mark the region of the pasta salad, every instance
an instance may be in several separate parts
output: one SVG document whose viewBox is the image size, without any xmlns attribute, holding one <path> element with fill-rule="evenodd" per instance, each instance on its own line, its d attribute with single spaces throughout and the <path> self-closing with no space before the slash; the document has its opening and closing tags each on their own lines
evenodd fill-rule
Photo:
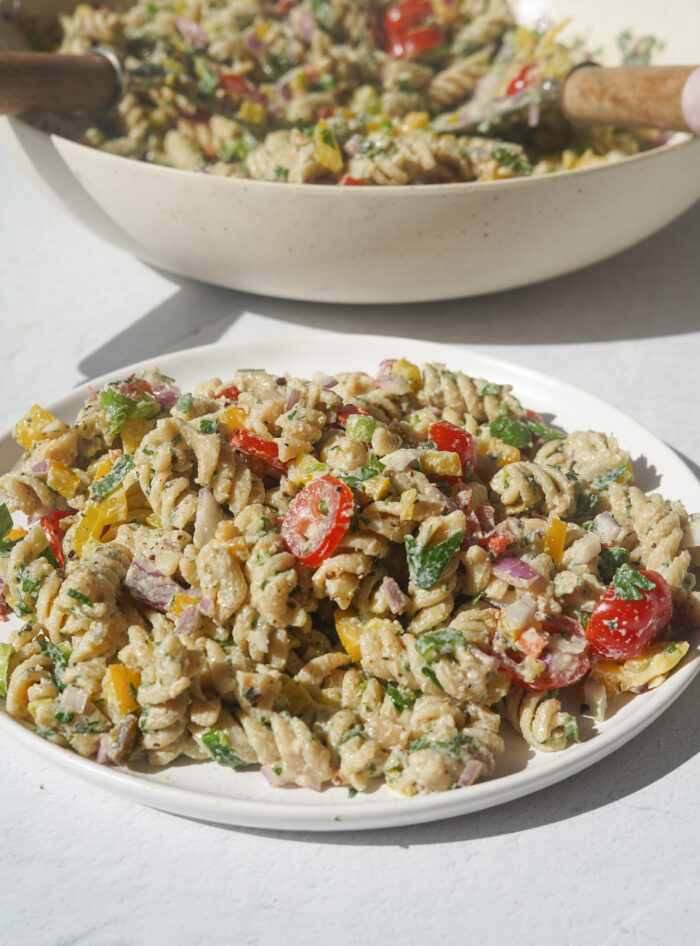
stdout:
<svg viewBox="0 0 700 946">
<path fill-rule="evenodd" d="M 114 108 L 70 122 L 52 119 L 50 126 L 85 143 L 117 154 L 187 170 L 281 182 L 369 185 L 426 184 L 519 177 L 613 161 L 660 143 L 659 135 L 611 127 L 573 128 L 555 108 L 543 108 L 539 89 L 544 80 L 562 78 L 589 55 L 582 41 L 564 42 L 559 34 L 566 23 L 539 22 L 535 28 L 519 25 L 506 0 L 219 0 L 139 0 L 125 10 L 82 3 L 43 33 L 33 22 L 24 27 L 35 46 L 81 55 L 98 45 L 116 49 L 135 78 Z M 482 120 L 474 134 L 454 133 L 433 119 L 453 113 L 466 103 L 474 103 Z M 648 36 L 637 42 L 626 32 L 620 39 L 620 51 L 626 62 L 648 62 L 656 40 Z M 511 105 L 519 106 L 516 115 L 504 120 L 498 114 Z"/>
<path fill-rule="evenodd" d="M 161 767 L 181 759 L 210 760 L 238 771 L 257 766 L 270 783 L 317 789 L 345 785 L 353 795 L 384 783 L 405 796 L 461 788 L 491 775 L 505 746 L 500 731 L 504 719 L 537 752 L 560 751 L 576 740 L 581 713 L 603 721 L 609 699 L 659 686 L 689 651 L 684 633 L 700 624 L 700 599 L 692 569 L 700 560 L 698 520 L 679 504 L 635 487 L 630 456 L 611 435 L 590 431 L 564 432 L 522 406 L 510 387 L 432 363 L 420 367 L 402 358 L 382 362 L 376 376 L 356 371 L 309 380 L 242 369 L 184 392 L 155 369 L 110 382 L 90 396 L 71 425 L 35 405 L 15 424 L 14 437 L 26 452 L 18 469 L 0 478 L 0 614 L 14 613 L 23 623 L 0 648 L 0 691 L 9 715 L 34 726 L 38 735 L 108 766 L 144 760 Z M 578 711 L 563 708 L 568 694 Z"/>
</svg>

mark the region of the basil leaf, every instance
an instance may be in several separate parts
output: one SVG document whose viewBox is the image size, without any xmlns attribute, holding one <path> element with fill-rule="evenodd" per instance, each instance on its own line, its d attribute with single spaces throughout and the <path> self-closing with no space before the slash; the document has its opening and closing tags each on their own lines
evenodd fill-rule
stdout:
<svg viewBox="0 0 700 946">
<path fill-rule="evenodd" d="M 39 644 L 42 654 L 49 656 L 53 665 L 53 676 L 57 687 L 61 691 L 65 689 L 65 685 L 62 681 L 62 676 L 67 667 L 71 652 L 70 645 L 66 642 L 56 645 L 47 639 L 39 639 Z"/>
<path fill-rule="evenodd" d="M 222 731 L 213 729 L 203 734 L 201 738 L 203 743 L 218 764 L 231 767 L 236 770 L 240 770 L 248 768 L 248 764 L 239 758 L 230 748 L 227 735 Z"/>
<path fill-rule="evenodd" d="M 461 545 L 464 535 L 464 531 L 460 530 L 449 537 L 444 541 L 433 546 L 419 545 L 415 538 L 406 535 L 404 541 L 409 572 L 411 580 L 420 588 L 424 590 L 429 590 L 433 588 Z"/>
<path fill-rule="evenodd" d="M 612 483 L 618 481 L 628 470 L 627 462 L 621 464 L 613 470 L 607 471 L 595 477 L 592 483 L 593 488 L 599 490 L 604 490 Z"/>
<path fill-rule="evenodd" d="M 399 713 L 406 709 L 410 709 L 414 705 L 417 694 L 404 688 L 396 686 L 391 683 L 387 683 L 386 692 L 392 701 L 395 708 Z"/>
<path fill-rule="evenodd" d="M 95 606 L 89 597 L 77 590 L 72 588 L 67 591 L 68 596 L 69 596 L 80 603 L 91 608 Z"/>
<path fill-rule="evenodd" d="M 574 518 L 580 518 L 592 515 L 598 507 L 601 498 L 596 493 L 579 493 L 576 497 L 576 504 L 574 514 Z M 586 531 L 592 531 L 592 528 Z"/>
<path fill-rule="evenodd" d="M 491 435 L 514 447 L 521 448 L 532 446 L 532 433 L 528 425 L 506 414 L 502 414 L 488 425 Z"/>
<path fill-rule="evenodd" d="M 218 434 L 218 421 L 215 419 L 202 419 L 199 426 L 200 432 L 207 434 Z"/>
<path fill-rule="evenodd" d="M 427 736 L 423 736 L 411 742 L 409 748 L 411 752 L 426 749 L 431 749 L 443 752 L 455 758 L 460 758 L 460 750 L 463 745 L 468 744 L 473 744 L 474 740 L 472 737 L 462 733 L 457 733 L 449 742 L 443 741 L 433 741 Z"/>
<path fill-rule="evenodd" d="M 92 498 L 99 501 L 103 499 L 110 494 L 119 486 L 126 476 L 129 471 L 133 468 L 134 462 L 133 455 L 127 454 L 118 458 L 111 470 L 103 477 L 92 484 Z"/>
<path fill-rule="evenodd" d="M 13 527 L 13 520 L 6 504 L 0 504 L 0 540 L 4 540 Z"/>
<path fill-rule="evenodd" d="M 537 436 L 542 437 L 548 440 L 565 438 L 566 434 L 562 431 L 545 425 L 537 421 L 529 420 L 527 424 L 531 431 Z"/>
<path fill-rule="evenodd" d="M 610 583 L 619 567 L 629 561 L 630 554 L 628 550 L 622 547 L 607 548 L 601 550 L 598 566 L 598 570 L 601 578 L 606 584 Z"/>
<path fill-rule="evenodd" d="M 456 646 L 464 641 L 464 637 L 460 632 L 448 627 L 422 635 L 416 643 L 416 648 L 427 664 L 433 664 L 438 657 L 452 655 Z"/>
<path fill-rule="evenodd" d="M 175 410 L 181 413 L 188 414 L 192 405 L 193 397 L 192 393 L 186 393 L 179 396 L 175 404 Z"/>
<path fill-rule="evenodd" d="M 493 383 L 489 383 L 484 386 L 478 394 L 482 397 L 489 395 L 498 395 L 502 391 L 503 385 Z"/>
<path fill-rule="evenodd" d="M 651 580 L 634 569 L 628 564 L 624 564 L 619 567 L 614 576 L 613 581 L 614 594 L 617 599 L 626 601 L 633 600 L 640 600 L 644 597 L 640 590 L 653 590 L 656 586 Z"/>
<path fill-rule="evenodd" d="M 108 385 L 100 391 L 98 399 L 100 406 L 106 410 L 110 420 L 107 431 L 110 436 L 120 433 L 126 420 L 131 418 L 140 419 L 150 419 L 155 417 L 160 413 L 161 407 L 157 400 L 144 392 L 140 398 L 136 400 L 120 393 Z"/>
<path fill-rule="evenodd" d="M 338 474 L 340 479 L 352 488 L 358 488 L 361 483 L 378 475 L 385 469 L 384 464 L 374 454 L 370 452 L 369 465 L 347 474 Z"/>
</svg>

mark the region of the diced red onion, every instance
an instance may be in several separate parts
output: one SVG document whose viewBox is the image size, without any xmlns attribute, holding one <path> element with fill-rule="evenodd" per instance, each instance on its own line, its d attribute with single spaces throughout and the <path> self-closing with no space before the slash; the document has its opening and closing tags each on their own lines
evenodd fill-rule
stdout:
<svg viewBox="0 0 700 946">
<path fill-rule="evenodd" d="M 312 38 L 316 29 L 316 22 L 310 10 L 304 9 L 300 14 L 297 23 L 300 36 L 305 40 L 310 41 Z"/>
<path fill-rule="evenodd" d="M 498 560 L 492 563 L 492 572 L 498 577 L 502 578 L 515 587 L 520 588 L 529 588 L 535 582 L 542 577 L 532 566 L 518 558 L 512 557 L 507 557 Z"/>
<path fill-rule="evenodd" d="M 571 565 L 578 565 L 587 564 L 600 554 L 601 548 L 601 540 L 595 533 L 586 533 L 584 536 L 574 542 L 568 551 L 567 559 Z"/>
<path fill-rule="evenodd" d="M 472 496 L 473 490 L 470 486 L 461 490 L 457 493 L 456 500 L 458 506 L 464 510 L 471 510 Z"/>
<path fill-rule="evenodd" d="M 175 22 L 178 29 L 187 43 L 192 46 L 200 46 L 207 45 L 209 41 L 208 35 L 200 24 L 190 19 L 182 17 L 176 17 Z"/>
<path fill-rule="evenodd" d="M 78 687 L 69 684 L 63 691 L 60 697 L 61 706 L 70 711 L 80 714 L 84 712 L 88 699 L 88 694 L 83 690 Z"/>
<path fill-rule="evenodd" d="M 197 605 L 188 605 L 181 612 L 174 630 L 175 634 L 195 633 L 199 626 L 199 611 Z"/>
<path fill-rule="evenodd" d="M 272 787 L 281 787 L 287 784 L 286 780 L 274 773 L 271 767 L 264 764 L 259 771 Z"/>
<path fill-rule="evenodd" d="M 535 599 L 529 595 L 525 595 L 517 600 L 513 603 L 502 610 L 500 617 L 500 621 L 504 628 L 511 630 L 519 630 L 528 626 L 534 617 L 537 609 L 537 605 Z"/>
<path fill-rule="evenodd" d="M 540 107 L 538 103 L 533 103 L 529 106 L 528 113 L 528 126 L 533 128 L 538 126 L 540 122 Z"/>
<path fill-rule="evenodd" d="M 99 764 L 106 765 L 112 764 L 107 752 L 107 734 L 101 734 L 99 738 L 99 742 L 96 760 Z"/>
<path fill-rule="evenodd" d="M 470 760 L 466 765 L 460 777 L 459 782 L 460 786 L 467 787 L 474 783 L 481 773 L 484 766 L 481 762 L 474 760 Z"/>
<path fill-rule="evenodd" d="M 376 380 L 380 382 L 392 379 L 396 377 L 393 373 L 393 369 L 397 359 L 385 359 L 380 364 Z"/>
<path fill-rule="evenodd" d="M 128 570 L 123 584 L 135 599 L 144 603 L 157 610 L 164 612 L 175 595 L 182 593 L 184 589 L 177 583 L 156 570 L 148 560 L 134 558 Z"/>
<path fill-rule="evenodd" d="M 48 459 L 45 459 L 33 465 L 31 469 L 32 473 L 37 474 L 43 474 L 48 472 L 49 463 Z"/>
<path fill-rule="evenodd" d="M 494 507 L 487 505 L 483 505 L 475 507 L 474 511 L 484 533 L 490 533 L 496 530 L 495 515 Z"/>
<path fill-rule="evenodd" d="M 405 606 L 405 601 L 404 596 L 397 582 L 389 576 L 385 576 L 379 590 L 383 594 L 392 613 L 397 614 L 401 612 Z"/>
<path fill-rule="evenodd" d="M 344 146 L 344 150 L 349 156 L 353 157 L 358 155 L 361 153 L 363 145 L 363 138 L 358 134 L 353 134 L 347 141 Z"/>
<path fill-rule="evenodd" d="M 207 597 L 203 597 L 200 601 L 198 606 L 201 613 L 206 617 L 213 618 L 215 614 L 215 611 L 213 601 Z"/>
<path fill-rule="evenodd" d="M 301 396 L 301 392 L 297 389 L 293 388 L 290 392 L 285 403 L 284 411 L 290 411 L 299 401 Z"/>
<path fill-rule="evenodd" d="M 616 542 L 620 536 L 621 530 L 620 526 L 610 511 L 606 511 L 597 515 L 593 521 L 593 527 L 600 540 L 603 545 L 608 545 Z"/>
<path fill-rule="evenodd" d="M 338 385 L 338 379 L 332 376 L 324 376 L 318 383 L 322 388 L 327 389 L 331 389 Z"/>
<path fill-rule="evenodd" d="M 243 41 L 244 45 L 249 52 L 253 53 L 253 55 L 258 56 L 265 52 L 266 46 L 257 34 L 250 32 L 245 37 Z"/>
<path fill-rule="evenodd" d="M 166 384 L 161 384 L 152 389 L 153 396 L 163 407 L 168 408 L 172 407 L 178 399 L 178 394 L 173 388 Z"/>
</svg>

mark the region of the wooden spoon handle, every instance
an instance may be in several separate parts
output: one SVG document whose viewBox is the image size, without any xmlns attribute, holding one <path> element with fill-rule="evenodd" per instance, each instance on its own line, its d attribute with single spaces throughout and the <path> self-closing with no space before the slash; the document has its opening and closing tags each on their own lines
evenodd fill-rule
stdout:
<svg viewBox="0 0 700 946">
<path fill-rule="evenodd" d="M 0 57 L 0 114 L 14 115 L 34 111 L 47 111 L 70 113 L 103 108 L 115 100 L 119 87 L 119 78 L 112 63 L 103 55 L 62 55 L 50 53 L 20 52 L 1 52 Z"/>
<path fill-rule="evenodd" d="M 663 130 L 692 131 L 700 134 L 700 68 L 693 66 L 642 66 L 638 67 L 603 68 L 576 68 L 564 82 L 560 97 L 562 109 L 569 118 L 586 122 L 648 127 Z"/>
</svg>

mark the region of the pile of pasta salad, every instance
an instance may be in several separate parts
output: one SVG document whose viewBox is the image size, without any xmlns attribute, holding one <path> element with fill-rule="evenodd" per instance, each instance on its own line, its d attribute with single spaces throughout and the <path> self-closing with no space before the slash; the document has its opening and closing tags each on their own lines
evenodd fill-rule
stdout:
<svg viewBox="0 0 700 946">
<path fill-rule="evenodd" d="M 116 107 L 68 121 L 53 117 L 47 126 L 104 151 L 181 169 L 279 182 L 372 185 L 430 184 L 519 177 L 612 162 L 663 142 L 657 133 L 601 125 L 590 129 L 571 126 L 556 108 L 545 107 L 539 90 L 546 79 L 560 79 L 591 54 L 582 40 L 565 41 L 561 34 L 567 24 L 540 20 L 535 26 L 520 25 L 506 0 L 211 0 L 139 0 L 124 10 L 82 3 L 47 27 L 30 20 L 19 23 L 35 48 L 82 55 L 98 45 L 118 52 L 140 83 L 130 82 Z M 648 62 L 657 41 L 651 36 L 635 40 L 627 31 L 618 40 L 623 62 Z M 461 132 L 458 119 L 465 104 L 478 115 L 471 134 Z"/>
<path fill-rule="evenodd" d="M 629 455 L 612 436 L 592 431 L 563 432 L 522 406 L 510 387 L 429 363 L 421 368 L 402 358 L 382 362 L 376 377 L 357 371 L 308 380 L 242 369 L 184 392 L 156 369 L 111 382 L 90 396 L 71 425 L 35 405 L 15 424 L 14 437 L 26 452 L 17 471 L 0 476 L 0 604 L 23 622 L 0 647 L 0 689 L 9 715 L 33 725 L 40 736 L 109 766 L 142 760 L 161 767 L 180 759 L 209 760 L 239 771 L 256 765 L 274 786 L 346 786 L 352 794 L 385 784 L 405 795 L 458 789 L 492 774 L 505 745 L 500 732 L 504 718 L 535 751 L 555 752 L 578 740 L 581 713 L 603 721 L 609 699 L 659 686 L 689 651 L 685 632 L 700 625 L 700 603 L 691 566 L 700 561 L 698 521 L 682 505 L 636 488 Z M 562 709 L 565 695 L 573 695 L 577 713 Z"/>
</svg>

